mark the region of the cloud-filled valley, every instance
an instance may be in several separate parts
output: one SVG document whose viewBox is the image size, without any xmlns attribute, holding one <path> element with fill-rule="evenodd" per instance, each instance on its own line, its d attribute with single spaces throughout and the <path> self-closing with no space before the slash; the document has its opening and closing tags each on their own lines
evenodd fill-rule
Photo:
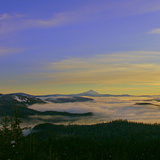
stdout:
<svg viewBox="0 0 160 160">
<path fill-rule="evenodd" d="M 126 119 L 130 121 L 142 122 L 147 123 L 160 123 L 159 114 L 160 116 L 160 103 L 155 100 L 155 97 L 133 97 L 135 96 L 129 97 L 113 97 L 94 97 L 93 101 L 84 102 L 64 103 L 55 103 L 49 102 L 46 104 L 35 104 L 29 107 L 40 111 L 62 111 L 74 113 L 80 113 L 93 112 L 94 114 L 93 116 L 85 117 L 72 118 L 58 117 L 49 117 L 43 118 L 46 122 L 48 118 L 49 120 L 56 118 L 57 122 L 64 123 L 86 124 L 99 123 L 113 120 L 122 119 Z M 137 104 L 139 103 L 140 105 Z"/>
</svg>

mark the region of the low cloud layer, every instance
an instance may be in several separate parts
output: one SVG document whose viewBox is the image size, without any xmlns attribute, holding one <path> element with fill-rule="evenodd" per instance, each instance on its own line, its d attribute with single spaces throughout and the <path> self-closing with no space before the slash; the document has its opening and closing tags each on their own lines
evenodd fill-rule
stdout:
<svg viewBox="0 0 160 160">
<path fill-rule="evenodd" d="M 76 119 L 69 119 L 67 120 L 71 123 L 82 124 L 88 124 L 104 122 L 113 120 L 122 119 L 126 119 L 130 121 L 142 122 L 147 123 L 160 123 L 159 114 L 160 116 L 160 111 L 159 102 L 154 101 L 152 97 L 101 97 L 94 97 L 95 101 L 86 102 L 66 103 L 61 103 L 57 104 L 53 103 L 49 103 L 44 105 L 32 105 L 31 108 L 34 109 L 41 111 L 51 110 L 56 111 L 64 111 L 74 113 L 78 113 L 93 112 L 95 116 L 89 117 L 83 117 Z M 155 104 L 158 106 L 152 105 L 135 105 L 135 103 L 140 102 L 147 102 L 144 100 L 152 100 L 149 102 Z"/>
</svg>

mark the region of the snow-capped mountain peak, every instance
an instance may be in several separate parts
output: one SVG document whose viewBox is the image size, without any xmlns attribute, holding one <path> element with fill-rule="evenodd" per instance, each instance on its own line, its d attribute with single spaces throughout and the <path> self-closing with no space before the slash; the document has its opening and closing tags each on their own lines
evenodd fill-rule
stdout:
<svg viewBox="0 0 160 160">
<path fill-rule="evenodd" d="M 91 90 L 84 92 L 79 94 L 79 95 L 84 96 L 97 96 L 101 95 L 97 92 L 93 90 Z"/>
</svg>

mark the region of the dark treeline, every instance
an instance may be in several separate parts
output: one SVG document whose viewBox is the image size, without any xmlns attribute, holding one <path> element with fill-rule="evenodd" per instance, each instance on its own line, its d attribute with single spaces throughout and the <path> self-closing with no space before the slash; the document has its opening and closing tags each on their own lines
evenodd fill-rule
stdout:
<svg viewBox="0 0 160 160">
<path fill-rule="evenodd" d="M 7 156 L 6 158 L 12 160 L 160 160 L 160 124 L 148 124 L 128 122 L 127 120 L 117 120 L 108 123 L 104 123 L 92 125 L 53 125 L 48 123 L 39 125 L 33 128 L 33 132 L 29 136 L 18 139 L 19 141 L 15 142 L 14 147 L 12 143 L 5 152 Z M 1 136 L 1 141 L 1 142 L 5 143 L 2 139 L 6 137 Z M 1 135 L 5 131 L 1 129 Z M 0 159 L 5 160 L 4 157 L 0 157 Z M 5 156 L 1 152 L 0 156 Z M 5 144 L 2 145 L 6 148 Z"/>
<path fill-rule="evenodd" d="M 52 150 L 57 157 L 61 160 L 66 159 L 77 159 L 84 160 L 82 159 L 95 160 L 107 160 L 111 159 L 116 160 L 118 159 L 121 160 L 125 159 L 130 160 L 141 160 L 139 159 L 148 160 L 156 160 L 160 159 L 160 125 L 156 124 L 150 124 L 136 123 L 130 122 L 123 120 L 112 121 L 112 122 L 93 125 L 70 125 L 66 126 L 62 125 L 42 124 L 34 127 L 33 131 L 39 131 L 35 135 L 38 139 L 40 141 L 44 143 L 49 144 L 48 147 L 52 145 Z"/>
</svg>

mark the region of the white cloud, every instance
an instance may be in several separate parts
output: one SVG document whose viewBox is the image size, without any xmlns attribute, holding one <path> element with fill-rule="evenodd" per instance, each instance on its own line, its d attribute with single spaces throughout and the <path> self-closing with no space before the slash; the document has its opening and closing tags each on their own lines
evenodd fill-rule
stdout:
<svg viewBox="0 0 160 160">
<path fill-rule="evenodd" d="M 0 57 L 3 56 L 11 54 L 15 54 L 20 52 L 24 50 L 25 49 L 19 48 L 0 48 Z"/>
<path fill-rule="evenodd" d="M 47 19 L 35 18 L 36 19 L 30 18 L 29 18 L 26 16 L 19 14 L 1 14 L 0 17 L 0 33 L 7 33 L 9 32 L 21 30 L 31 28 L 45 28 L 57 26 L 62 25 L 73 22 L 74 21 L 78 21 L 76 20 L 80 19 L 81 15 L 80 13 L 72 12 L 61 12 L 63 13 L 59 13 L 55 14 L 51 17 Z"/>
<path fill-rule="evenodd" d="M 0 17 L 0 21 L 8 19 L 11 17 L 9 14 L 1 14 Z"/>
<path fill-rule="evenodd" d="M 160 28 L 155 28 L 157 29 L 154 29 L 148 32 L 148 33 L 153 34 L 160 34 Z"/>
<path fill-rule="evenodd" d="M 6 20 L 20 18 L 25 17 L 25 15 L 19 14 L 10 14 L 4 13 L 0 15 L 0 21 L 5 21 Z"/>
<path fill-rule="evenodd" d="M 115 2 L 93 3 L 87 6 L 80 7 L 70 11 L 56 13 L 52 16 L 51 16 L 46 19 L 38 18 L 34 18 L 34 19 L 21 14 L 11 14 L 5 13 L 0 15 L 0 33 L 5 33 L 31 28 L 44 28 L 57 26 L 71 23 L 79 21 L 91 20 L 95 20 L 103 18 L 103 19 L 107 19 L 120 17 L 124 17 L 133 15 L 137 15 L 151 12 L 158 11 L 160 10 L 160 5 L 159 1 L 149 2 L 148 0 L 147 2 L 143 0 L 127 1 L 123 1 L 119 2 Z"/>
</svg>

